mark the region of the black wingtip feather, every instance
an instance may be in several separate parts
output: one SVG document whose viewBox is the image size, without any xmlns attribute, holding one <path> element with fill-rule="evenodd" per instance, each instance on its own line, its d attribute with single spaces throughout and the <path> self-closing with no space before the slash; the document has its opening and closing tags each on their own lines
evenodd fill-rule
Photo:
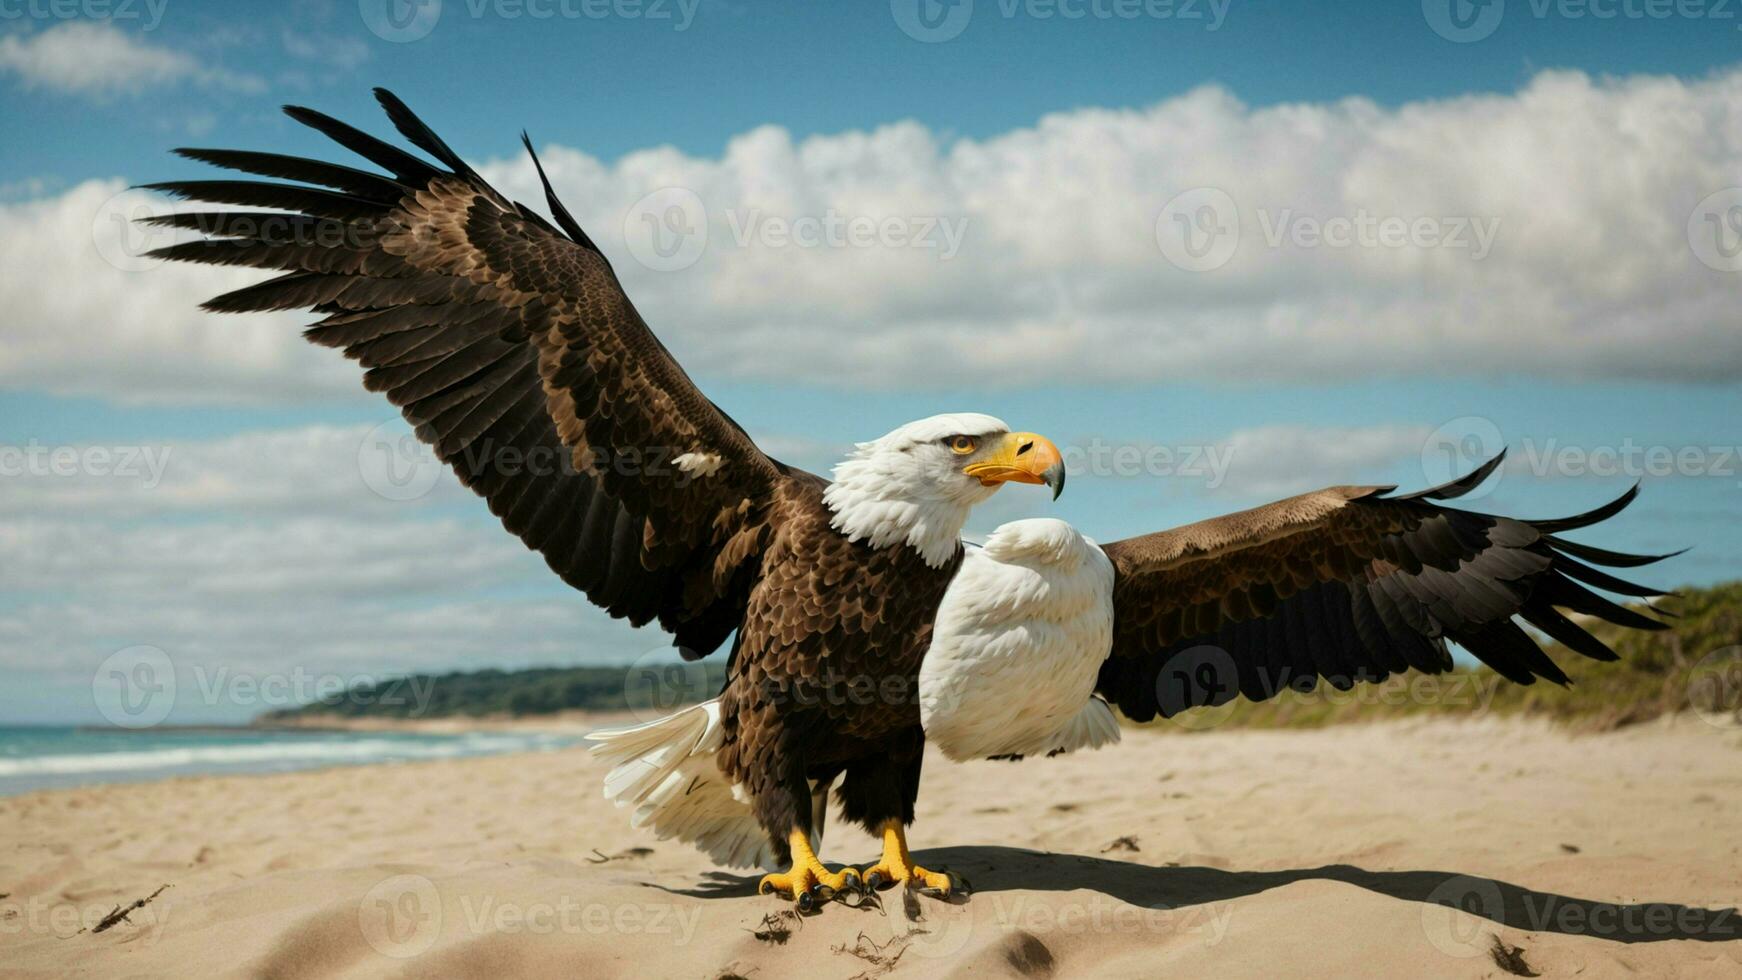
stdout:
<svg viewBox="0 0 1742 980">
<path fill-rule="evenodd" d="M 329 162 L 275 153 L 215 148 L 181 147 L 174 151 L 178 156 L 211 165 L 258 175 L 305 182 L 332 188 L 387 204 L 397 202 L 407 188 L 388 177 Z"/>
<path fill-rule="evenodd" d="M 1616 568 L 1640 567 L 1687 553 L 1692 548 L 1685 548 L 1659 555 L 1637 555 L 1607 550 L 1566 540 L 1551 534 L 1543 537 L 1556 550 L 1575 556 L 1593 564 Z"/>
<path fill-rule="evenodd" d="M 1397 498 L 1401 500 L 1450 500 L 1463 496 L 1483 484 L 1503 462 L 1507 454 L 1506 448 L 1502 448 L 1499 453 L 1470 472 L 1440 485 Z"/>
<path fill-rule="evenodd" d="M 1588 658 L 1602 662 L 1615 662 L 1621 658 L 1609 646 L 1544 602 L 1534 599 L 1521 609 L 1521 615 L 1532 625 L 1560 644 Z"/>
<path fill-rule="evenodd" d="M 400 99 L 385 87 L 377 87 L 372 90 L 376 99 L 400 133 L 413 144 L 429 153 L 455 173 L 482 184 L 482 180 L 453 149 L 449 146 Z"/>
<path fill-rule="evenodd" d="M 1560 555 L 1554 563 L 1554 568 L 1567 576 L 1591 586 L 1617 594 L 1638 598 L 1658 597 L 1671 594 L 1655 588 L 1634 583 L 1606 573 L 1565 555 Z"/>
<path fill-rule="evenodd" d="M 571 240 L 597 253 L 603 254 L 558 198 L 526 131 L 522 130 L 521 136 L 523 144 L 534 164 L 546 197 L 547 204 L 556 220 Z"/>
<path fill-rule="evenodd" d="M 395 174 L 401 181 L 426 181 L 438 175 L 439 171 L 424 161 L 396 147 L 321 112 L 303 106 L 286 105 L 282 108 L 286 115 L 301 124 L 314 129 L 346 148 Z"/>
<path fill-rule="evenodd" d="M 1565 518 L 1528 521 L 1536 529 L 1545 533 L 1553 533 L 1581 528 L 1609 519 L 1622 511 L 1636 499 L 1640 491 L 1640 484 L 1636 482 L 1634 486 L 1613 500 L 1589 511 Z"/>
</svg>

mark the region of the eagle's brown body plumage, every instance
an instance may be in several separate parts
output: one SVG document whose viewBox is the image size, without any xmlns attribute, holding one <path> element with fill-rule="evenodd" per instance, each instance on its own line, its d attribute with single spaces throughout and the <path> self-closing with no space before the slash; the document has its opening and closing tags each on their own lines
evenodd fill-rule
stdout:
<svg viewBox="0 0 1742 980">
<path fill-rule="evenodd" d="M 851 542 L 832 527 L 819 490 L 794 484 L 744 614 L 745 627 L 734 648 L 721 701 L 728 740 L 718 759 L 728 776 L 750 788 L 757 818 L 765 827 L 784 828 L 811 821 L 808 780 L 828 782 L 844 775 L 839 792 L 846 818 L 873 827 L 892 817 L 911 824 L 923 741 L 917 699 L 917 678 L 936 610 L 961 558 L 934 569 L 909 548 L 873 548 L 862 542 Z"/>
</svg>

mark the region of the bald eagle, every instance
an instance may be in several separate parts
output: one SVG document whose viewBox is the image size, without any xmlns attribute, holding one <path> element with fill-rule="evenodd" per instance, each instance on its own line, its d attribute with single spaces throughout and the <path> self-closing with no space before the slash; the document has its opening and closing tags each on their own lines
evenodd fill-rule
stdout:
<svg viewBox="0 0 1742 980">
<path fill-rule="evenodd" d="M 1639 597 L 1663 595 L 1600 570 L 1657 561 L 1570 541 L 1561 534 L 1614 516 L 1638 491 L 1575 518 L 1528 521 L 1443 506 L 1483 482 L 1500 459 L 1440 487 L 1398 496 L 1391 487 L 1339 486 L 1196 524 L 1099 546 L 1057 519 L 1010 522 L 973 549 L 960 536 L 970 512 L 1007 482 L 1063 488 L 1066 472 L 1055 444 L 984 414 L 935 415 L 863 443 L 825 479 L 774 460 L 696 387 L 636 312 L 605 256 L 557 199 L 529 143 L 554 222 L 492 188 L 390 92 L 375 92 L 395 127 L 427 160 L 306 107 L 287 114 L 371 162 L 377 171 L 265 152 L 182 148 L 180 155 L 272 180 L 185 180 L 146 186 L 175 196 L 243 209 L 183 211 L 146 220 L 199 234 L 153 252 L 161 258 L 277 270 L 283 274 L 205 303 L 220 312 L 313 308 L 308 340 L 342 350 L 494 514 L 559 576 L 617 618 L 661 625 L 688 659 L 706 657 L 731 639 L 724 686 L 716 698 L 647 724 L 597 733 L 595 749 L 611 766 L 604 791 L 656 834 L 694 843 L 722 865 L 780 867 L 760 884 L 807 904 L 842 888 L 909 884 L 947 892 L 959 883 L 915 863 L 906 844 L 927 740 L 953 760 L 1055 754 L 1104 745 L 1121 737 L 1115 711 L 1137 721 L 1328 682 L 1341 690 L 1405 671 L 1450 671 L 1450 640 L 1517 684 L 1569 681 L 1518 619 L 1586 658 L 1617 656 L 1564 611 L 1644 630 L 1663 624 L 1586 588 Z M 831 791 L 845 818 L 882 837 L 882 858 L 869 868 L 833 870 L 815 856 Z"/>
</svg>

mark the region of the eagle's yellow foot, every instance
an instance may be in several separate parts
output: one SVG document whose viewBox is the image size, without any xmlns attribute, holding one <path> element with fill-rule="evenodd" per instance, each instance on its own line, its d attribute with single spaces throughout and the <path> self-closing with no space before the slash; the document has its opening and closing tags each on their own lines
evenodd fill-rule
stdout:
<svg viewBox="0 0 1742 980">
<path fill-rule="evenodd" d="M 887 885 L 903 885 L 933 889 L 943 895 L 952 894 L 954 884 L 949 874 L 929 871 L 913 862 L 905 840 L 904 828 L 900 822 L 892 820 L 882 824 L 883 849 L 882 858 L 878 863 L 863 870 L 862 877 L 867 887 L 875 889 Z"/>
<path fill-rule="evenodd" d="M 794 830 L 789 838 L 792 856 L 792 866 L 787 872 L 765 875 L 757 886 L 759 894 L 781 893 L 798 903 L 802 911 L 808 911 L 821 902 L 829 900 L 834 894 L 859 883 L 859 872 L 850 866 L 839 872 L 832 872 L 817 859 L 803 830 Z"/>
</svg>

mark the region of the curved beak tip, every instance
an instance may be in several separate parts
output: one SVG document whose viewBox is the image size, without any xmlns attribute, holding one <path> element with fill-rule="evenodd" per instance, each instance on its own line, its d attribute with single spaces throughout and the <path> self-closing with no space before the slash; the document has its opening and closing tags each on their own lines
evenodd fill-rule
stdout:
<svg viewBox="0 0 1742 980">
<path fill-rule="evenodd" d="M 1055 502 L 1062 494 L 1066 481 L 1066 470 L 1063 462 L 1059 462 L 1046 469 L 1042 474 L 1042 481 L 1052 489 L 1052 498 Z"/>
</svg>

